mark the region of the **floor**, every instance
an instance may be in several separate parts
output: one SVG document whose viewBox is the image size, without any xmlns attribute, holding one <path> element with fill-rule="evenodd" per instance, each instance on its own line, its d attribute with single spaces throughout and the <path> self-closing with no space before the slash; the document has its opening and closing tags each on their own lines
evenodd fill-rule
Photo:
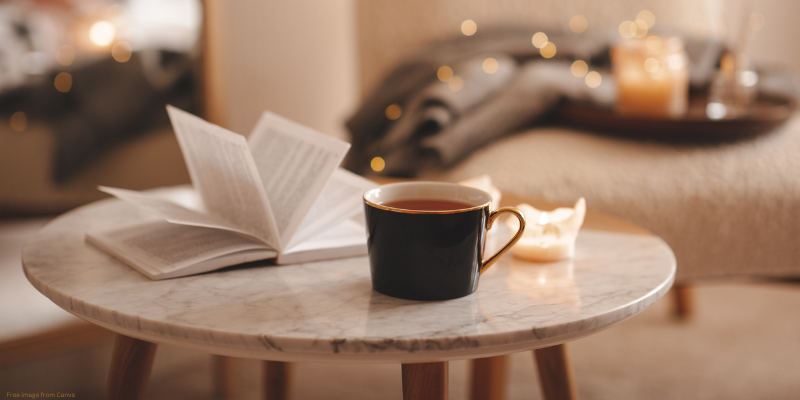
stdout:
<svg viewBox="0 0 800 400">
<path fill-rule="evenodd" d="M 695 291 L 696 316 L 688 322 L 680 322 L 672 318 L 669 299 L 663 299 L 640 315 L 620 325 L 569 345 L 580 399 L 800 399 L 800 284 L 729 283 L 699 286 Z M 10 396 L 16 393 L 69 393 L 80 399 L 101 399 L 111 352 L 111 342 L 107 340 L 96 344 L 11 364 L 0 362 L 0 395 Z M 291 385 L 292 399 L 402 399 L 399 365 L 296 364 Z M 211 356 L 205 354 L 161 345 L 158 350 L 148 390 L 147 399 L 213 399 Z M 528 352 L 509 356 L 508 399 L 538 399 L 540 395 L 532 358 Z M 260 399 L 260 361 L 238 360 L 237 399 Z M 450 363 L 450 398 L 467 399 L 468 362 L 460 361 Z M 0 318 L 0 333 L 13 331 L 19 320 Z M 14 245 L 0 227 L 0 250 L 7 251 Z M 31 301 L 38 301 L 39 294 L 32 288 L 26 294 Z M 3 298 L 3 314 L 11 309 Z M 7 283 L 14 276 L 6 274 L 1 277 Z"/>
</svg>

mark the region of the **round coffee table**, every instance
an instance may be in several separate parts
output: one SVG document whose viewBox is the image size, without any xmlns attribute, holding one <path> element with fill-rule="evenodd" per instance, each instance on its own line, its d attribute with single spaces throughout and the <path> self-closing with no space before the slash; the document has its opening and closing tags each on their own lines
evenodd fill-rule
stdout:
<svg viewBox="0 0 800 400">
<path fill-rule="evenodd" d="M 481 277 L 477 293 L 455 300 L 431 302 L 410 301 L 384 296 L 372 290 L 367 257 L 343 259 L 297 265 L 275 266 L 267 262 L 177 279 L 152 281 L 83 241 L 86 230 L 110 226 L 144 217 L 144 213 L 118 200 L 105 200 L 79 208 L 55 219 L 26 244 L 22 255 L 26 276 L 35 287 L 56 304 L 79 317 L 118 334 L 109 375 L 108 399 L 140 398 L 145 387 L 156 344 L 168 344 L 221 355 L 267 360 L 278 366 L 283 362 L 402 363 L 404 398 L 447 398 L 447 361 L 490 357 L 534 349 L 546 398 L 574 398 L 574 390 L 563 343 L 589 335 L 633 317 L 664 295 L 671 287 L 675 273 L 675 257 L 663 240 L 633 225 L 605 215 L 589 212 L 578 240 L 576 255 L 572 261 L 543 264 L 523 262 L 506 255 Z M 522 200 L 506 196 L 505 203 L 516 204 Z"/>
</svg>

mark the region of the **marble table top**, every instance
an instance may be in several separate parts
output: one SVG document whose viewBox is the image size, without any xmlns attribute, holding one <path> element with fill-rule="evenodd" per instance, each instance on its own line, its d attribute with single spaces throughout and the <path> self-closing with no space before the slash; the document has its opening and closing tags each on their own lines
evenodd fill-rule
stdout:
<svg viewBox="0 0 800 400">
<path fill-rule="evenodd" d="M 143 212 L 117 200 L 104 200 L 72 211 L 54 220 L 27 243 L 22 254 L 25 273 L 32 284 L 57 305 L 79 317 L 113 331 L 150 342 L 174 345 L 216 354 L 281 361 L 336 362 L 428 362 L 493 356 L 555 345 L 583 337 L 631 318 L 663 296 L 671 287 L 675 273 L 675 257 L 662 239 L 621 221 L 603 215 L 606 221 L 593 228 L 591 211 L 579 237 L 574 260 L 545 264 L 523 262 L 507 254 L 482 276 L 476 293 L 459 299 L 431 302 L 400 300 L 372 291 L 367 257 L 343 259 L 297 265 L 277 266 L 267 262 L 194 276 L 154 282 L 83 241 L 86 230 L 109 226 L 144 217 Z"/>
</svg>

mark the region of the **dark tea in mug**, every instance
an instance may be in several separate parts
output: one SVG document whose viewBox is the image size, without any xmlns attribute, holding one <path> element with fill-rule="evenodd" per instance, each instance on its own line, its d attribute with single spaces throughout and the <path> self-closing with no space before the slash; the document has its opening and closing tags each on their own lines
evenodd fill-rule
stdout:
<svg viewBox="0 0 800 400">
<path fill-rule="evenodd" d="M 399 298 L 415 300 L 442 300 L 458 298 L 471 294 L 477 289 L 480 274 L 518 239 L 524 227 L 524 218 L 518 210 L 508 207 L 494 212 L 490 211 L 491 195 L 478 189 L 450 183 L 428 182 L 410 182 L 385 185 L 365 192 L 364 203 L 370 265 L 373 287 L 377 292 Z M 495 217 L 503 212 L 514 213 L 520 220 L 521 229 L 502 250 L 488 259 L 483 258 L 486 233 Z"/>
</svg>

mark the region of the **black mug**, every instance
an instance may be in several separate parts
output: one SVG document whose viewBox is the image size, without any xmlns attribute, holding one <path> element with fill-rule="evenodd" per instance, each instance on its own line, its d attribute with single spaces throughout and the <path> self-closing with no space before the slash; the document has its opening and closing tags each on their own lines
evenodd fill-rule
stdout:
<svg viewBox="0 0 800 400">
<path fill-rule="evenodd" d="M 407 182 L 384 185 L 367 191 L 363 196 L 372 282 L 374 290 L 385 295 L 412 300 L 444 300 L 462 297 L 472 293 L 477 289 L 479 276 L 520 239 L 525 226 L 525 217 L 517 208 L 505 207 L 490 212 L 491 195 L 481 190 L 457 184 L 436 182 Z M 495 254 L 488 258 L 483 257 L 486 234 L 497 217 L 504 212 L 515 215 L 520 220 L 520 227 L 514 236 Z"/>
</svg>

